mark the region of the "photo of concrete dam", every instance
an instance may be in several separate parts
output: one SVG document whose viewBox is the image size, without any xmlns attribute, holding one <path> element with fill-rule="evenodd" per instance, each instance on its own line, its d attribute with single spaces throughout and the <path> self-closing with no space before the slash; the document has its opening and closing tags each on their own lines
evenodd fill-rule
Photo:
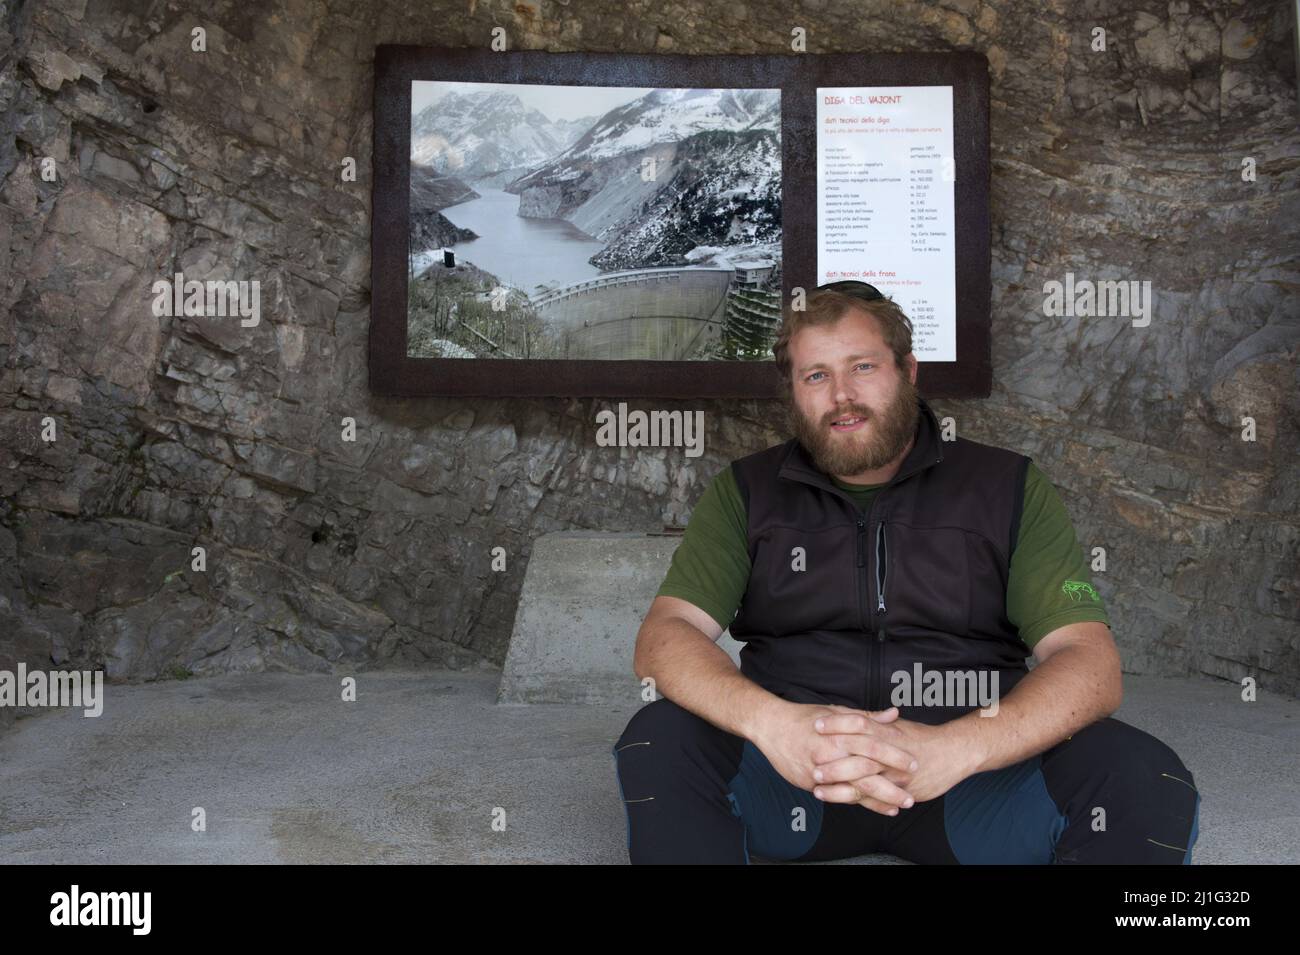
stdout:
<svg viewBox="0 0 1300 955">
<path fill-rule="evenodd" d="M 767 360 L 780 321 L 781 261 L 779 94 L 776 90 L 572 88 L 413 82 L 407 355 L 416 357 L 618 360 Z"/>
</svg>

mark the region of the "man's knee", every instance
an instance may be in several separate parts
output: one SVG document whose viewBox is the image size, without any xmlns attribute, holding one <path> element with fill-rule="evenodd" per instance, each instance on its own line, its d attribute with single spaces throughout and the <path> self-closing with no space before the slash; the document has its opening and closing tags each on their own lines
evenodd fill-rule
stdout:
<svg viewBox="0 0 1300 955">
<path fill-rule="evenodd" d="M 1049 772 L 1049 787 L 1062 805 L 1068 799 L 1077 819 L 1081 814 L 1091 831 L 1101 835 L 1111 831 L 1120 838 L 1141 843 L 1133 848 L 1154 857 L 1166 858 L 1171 863 L 1190 861 L 1190 852 L 1196 838 L 1200 799 L 1192 773 L 1174 750 L 1154 735 L 1109 717 L 1075 732 Z"/>
<path fill-rule="evenodd" d="M 1100 769 L 1132 791 L 1139 791 L 1150 784 L 1153 779 L 1169 779 L 1195 793 L 1194 781 L 1190 771 L 1176 752 L 1160 739 L 1136 727 L 1112 718 L 1107 718 L 1090 725 L 1076 733 L 1071 741 L 1078 755 L 1084 755 L 1087 763 Z"/>
<path fill-rule="evenodd" d="M 637 710 L 630 719 L 613 748 L 615 754 L 630 746 L 651 746 L 656 744 L 663 748 L 676 744 L 698 728 L 695 724 L 704 721 L 665 697 L 648 703 Z"/>
<path fill-rule="evenodd" d="M 725 732 L 665 697 L 642 706 L 634 713 L 612 749 L 617 771 L 625 780 L 629 771 L 635 772 L 641 780 L 669 773 L 676 775 L 713 762 L 725 763 L 730 756 L 719 752 L 725 748 Z"/>
</svg>

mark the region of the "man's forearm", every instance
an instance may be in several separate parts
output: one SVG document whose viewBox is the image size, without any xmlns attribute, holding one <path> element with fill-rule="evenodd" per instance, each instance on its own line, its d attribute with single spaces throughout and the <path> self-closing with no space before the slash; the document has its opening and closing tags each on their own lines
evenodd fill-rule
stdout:
<svg viewBox="0 0 1300 955">
<path fill-rule="evenodd" d="M 768 714 L 786 702 L 742 675 L 726 652 L 705 634 L 684 620 L 671 618 L 655 623 L 639 636 L 634 668 L 639 679 L 653 678 L 656 690 L 680 706 L 728 732 L 752 740 Z"/>
<path fill-rule="evenodd" d="M 1042 752 L 1086 726 L 1108 715 L 1117 708 L 1118 659 L 1106 649 L 1070 646 L 1062 648 L 1031 670 L 999 704 L 996 716 L 981 716 L 978 710 L 945 724 L 962 737 L 978 760 L 971 774 L 1005 767 Z"/>
</svg>

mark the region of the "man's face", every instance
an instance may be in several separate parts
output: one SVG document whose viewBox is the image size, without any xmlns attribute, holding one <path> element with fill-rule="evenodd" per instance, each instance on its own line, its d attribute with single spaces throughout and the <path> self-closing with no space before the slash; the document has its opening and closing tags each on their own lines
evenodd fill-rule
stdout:
<svg viewBox="0 0 1300 955">
<path fill-rule="evenodd" d="M 821 470 L 836 477 L 847 478 L 884 467 L 900 455 L 915 434 L 919 413 L 915 386 L 916 360 L 909 354 L 906 374 L 898 368 L 873 316 L 854 308 L 833 324 L 803 328 L 794 335 L 789 346 L 792 375 L 792 401 L 786 401 L 787 424 Z M 860 419 L 842 425 L 835 422 L 854 418 Z"/>
</svg>

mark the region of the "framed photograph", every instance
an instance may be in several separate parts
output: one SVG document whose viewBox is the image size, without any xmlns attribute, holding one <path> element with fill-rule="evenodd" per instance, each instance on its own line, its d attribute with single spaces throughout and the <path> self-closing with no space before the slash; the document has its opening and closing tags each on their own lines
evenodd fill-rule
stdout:
<svg viewBox="0 0 1300 955">
<path fill-rule="evenodd" d="M 382 46 L 376 50 L 370 383 L 376 394 L 652 397 L 771 397 L 778 380 L 771 354 L 784 302 L 825 282 L 848 278 L 869 282 L 900 303 L 912 319 L 922 392 L 932 396 L 981 396 L 990 393 L 987 63 L 980 54 L 700 56 L 522 52 Z"/>
</svg>

